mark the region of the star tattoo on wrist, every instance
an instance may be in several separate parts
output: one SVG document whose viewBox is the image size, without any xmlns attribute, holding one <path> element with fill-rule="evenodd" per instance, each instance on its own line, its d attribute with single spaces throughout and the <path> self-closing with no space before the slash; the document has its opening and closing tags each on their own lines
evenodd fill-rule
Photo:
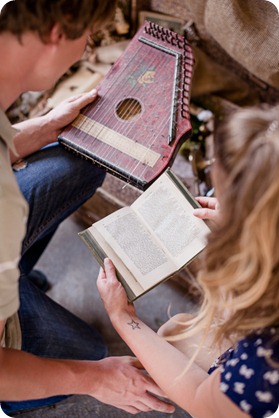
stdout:
<svg viewBox="0 0 279 418">
<path fill-rule="evenodd" d="M 133 319 L 131 319 L 131 321 L 127 323 L 128 325 L 132 327 L 133 331 L 135 329 L 140 329 L 139 322 L 137 322 Z"/>
</svg>

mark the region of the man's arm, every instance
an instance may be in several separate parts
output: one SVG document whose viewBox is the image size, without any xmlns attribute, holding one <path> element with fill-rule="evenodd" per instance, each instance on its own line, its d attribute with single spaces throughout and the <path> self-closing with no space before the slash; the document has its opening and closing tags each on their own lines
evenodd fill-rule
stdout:
<svg viewBox="0 0 279 418">
<path fill-rule="evenodd" d="M 44 116 L 32 118 L 14 125 L 19 131 L 14 140 L 15 145 L 18 155 L 11 154 L 11 161 L 12 163 L 33 153 L 43 147 L 53 142 L 57 141 L 57 137 L 63 128 L 74 120 L 78 115 L 81 109 L 96 99 L 97 93 L 95 89 L 90 92 L 73 97 L 64 101 Z"/>
<path fill-rule="evenodd" d="M 138 361 L 131 357 L 110 357 L 96 361 L 83 361 L 50 359 L 42 358 L 17 350 L 0 348 L 0 400 L 5 401 L 17 401 L 27 399 L 36 399 L 59 395 L 82 394 L 90 395 L 102 402 L 122 409 L 131 413 L 154 410 L 171 413 L 175 410 L 173 406 L 160 400 L 150 393 L 163 397 L 162 392 L 154 382 L 140 368 Z M 0 330 L 2 334 L 6 321 L 0 321 Z"/>
</svg>

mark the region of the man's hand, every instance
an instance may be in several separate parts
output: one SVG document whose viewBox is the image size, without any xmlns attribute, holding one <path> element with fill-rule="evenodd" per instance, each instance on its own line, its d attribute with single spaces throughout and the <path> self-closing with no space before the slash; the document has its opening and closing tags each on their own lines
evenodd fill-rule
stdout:
<svg viewBox="0 0 279 418">
<path fill-rule="evenodd" d="M 164 397 L 164 393 L 146 373 L 136 358 L 124 356 L 122 357 L 109 357 L 99 361 L 101 377 L 98 385 L 97 392 L 94 389 L 93 397 L 104 403 L 114 406 L 132 414 L 154 410 L 166 413 L 173 413 L 175 409 L 174 406 L 162 400 L 157 398 L 157 396 Z"/>
<path fill-rule="evenodd" d="M 95 89 L 87 93 L 76 95 L 62 102 L 52 110 L 45 115 L 28 119 L 13 126 L 19 130 L 19 131 L 14 140 L 17 155 L 14 155 L 11 151 L 11 161 L 12 163 L 29 155 L 47 145 L 57 141 L 57 137 L 65 126 L 69 124 L 78 116 L 81 109 L 96 99 L 97 95 L 97 91 Z"/>
<path fill-rule="evenodd" d="M 97 95 L 97 91 L 94 89 L 89 92 L 77 95 L 70 98 L 62 102 L 44 116 L 42 117 L 47 119 L 46 120 L 53 136 L 53 141 L 57 140 L 57 137 L 61 131 L 64 127 L 72 122 L 79 114 L 80 110 L 90 103 L 96 99 Z"/>
</svg>

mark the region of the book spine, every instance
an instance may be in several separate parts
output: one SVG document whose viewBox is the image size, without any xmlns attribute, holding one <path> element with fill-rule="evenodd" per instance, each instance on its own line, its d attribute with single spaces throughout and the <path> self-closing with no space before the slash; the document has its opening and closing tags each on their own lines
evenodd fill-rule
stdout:
<svg viewBox="0 0 279 418">
<path fill-rule="evenodd" d="M 104 266 L 104 260 L 107 256 L 105 252 L 102 249 L 97 242 L 87 230 L 78 233 L 79 236 L 89 249 L 92 253 L 98 262 L 103 268 Z"/>
<path fill-rule="evenodd" d="M 194 209 L 195 208 L 199 208 L 200 206 L 199 204 L 189 191 L 186 188 L 179 178 L 168 168 L 166 171 L 166 173 L 173 182 L 174 182 L 178 189 L 188 201 Z"/>
</svg>

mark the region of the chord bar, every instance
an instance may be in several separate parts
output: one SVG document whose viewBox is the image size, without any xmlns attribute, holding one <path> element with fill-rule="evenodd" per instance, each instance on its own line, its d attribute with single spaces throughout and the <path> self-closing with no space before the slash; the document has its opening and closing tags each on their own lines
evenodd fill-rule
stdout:
<svg viewBox="0 0 279 418">
<path fill-rule="evenodd" d="M 140 162 L 149 166 L 153 167 L 160 158 L 160 154 L 133 140 L 105 126 L 98 122 L 91 119 L 84 115 L 80 114 L 75 120 L 72 124 L 72 126 L 100 141 L 116 149 Z"/>
</svg>

